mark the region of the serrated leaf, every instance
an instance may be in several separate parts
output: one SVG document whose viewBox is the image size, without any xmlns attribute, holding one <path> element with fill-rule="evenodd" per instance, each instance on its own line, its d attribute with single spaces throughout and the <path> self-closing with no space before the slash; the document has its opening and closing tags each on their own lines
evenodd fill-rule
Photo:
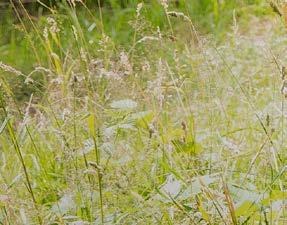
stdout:
<svg viewBox="0 0 287 225">
<path fill-rule="evenodd" d="M 75 208 L 76 204 L 75 204 L 73 195 L 71 193 L 67 193 L 69 194 L 66 194 L 56 203 L 52 206 L 52 211 L 56 213 L 63 214 L 64 214 L 71 210 Z"/>
<path fill-rule="evenodd" d="M 112 154 L 114 152 L 115 148 L 115 147 L 112 143 L 108 142 L 103 143 L 100 147 L 101 151 L 105 152 L 109 154 Z"/>
<path fill-rule="evenodd" d="M 162 192 L 167 194 L 173 197 L 177 197 L 175 196 L 180 192 L 182 184 L 179 180 L 176 179 L 174 175 L 169 175 L 166 180 L 164 184 L 162 185 L 160 189 Z"/>
<path fill-rule="evenodd" d="M 110 138 L 115 135 L 118 129 L 127 130 L 133 130 L 136 128 L 131 124 L 120 124 L 112 126 L 106 128 L 105 127 L 103 132 L 105 137 Z"/>
<path fill-rule="evenodd" d="M 250 202 L 258 203 L 261 199 L 260 194 L 255 191 L 252 191 L 239 188 L 232 186 L 229 187 L 229 188 L 231 192 L 234 197 L 235 203 L 236 208 L 240 207 L 241 205 L 247 201 L 252 201 Z"/>
<path fill-rule="evenodd" d="M 122 100 L 114 101 L 110 104 L 111 108 L 121 110 L 129 110 L 133 109 L 137 107 L 137 102 L 134 101 L 130 99 L 124 99 Z"/>
<path fill-rule="evenodd" d="M 78 155 L 81 155 L 82 156 L 87 154 L 93 150 L 94 148 L 94 144 L 93 139 L 89 138 L 91 139 L 87 139 L 84 141 L 83 142 L 84 147 L 78 151 Z"/>
<path fill-rule="evenodd" d="M 142 111 L 144 112 L 139 112 L 132 114 L 131 115 L 129 119 L 134 122 L 137 126 L 137 127 L 141 127 L 147 129 L 148 127 L 148 125 L 152 120 L 154 116 L 154 113 L 151 111 Z"/>
<path fill-rule="evenodd" d="M 169 174 L 166 179 L 164 183 L 158 188 L 157 189 L 159 193 L 154 196 L 154 200 L 155 199 L 159 200 L 166 203 L 173 201 L 169 197 L 176 198 L 180 192 L 182 188 L 183 183 L 179 180 L 172 174 Z"/>
<path fill-rule="evenodd" d="M 149 111 L 142 111 L 140 112 L 133 113 L 130 115 L 130 119 L 133 121 L 137 121 L 145 118 L 153 112 Z"/>
<path fill-rule="evenodd" d="M 194 178 L 190 186 L 180 195 L 180 199 L 186 199 L 196 195 L 202 192 L 202 187 L 208 186 L 213 183 L 214 183 L 219 179 L 218 174 L 210 174 L 212 175 L 207 175 Z"/>
</svg>

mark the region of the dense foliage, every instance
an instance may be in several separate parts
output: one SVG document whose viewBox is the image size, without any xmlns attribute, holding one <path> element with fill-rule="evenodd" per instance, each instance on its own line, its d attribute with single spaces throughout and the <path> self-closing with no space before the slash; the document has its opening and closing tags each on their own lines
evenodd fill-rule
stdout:
<svg viewBox="0 0 287 225">
<path fill-rule="evenodd" d="M 286 202 L 287 172 L 285 103 L 287 94 L 286 71 L 286 31 L 283 19 L 277 17 L 265 1 L 253 0 L 140 1 L 132 0 L 72 1 L 47 1 L 37 5 L 10 5 L 1 10 L 0 35 L 0 224 L 67 224 L 71 225 L 102 224 L 283 224 L 287 220 Z M 278 6 L 284 17 L 284 5 L 275 2 Z"/>
</svg>

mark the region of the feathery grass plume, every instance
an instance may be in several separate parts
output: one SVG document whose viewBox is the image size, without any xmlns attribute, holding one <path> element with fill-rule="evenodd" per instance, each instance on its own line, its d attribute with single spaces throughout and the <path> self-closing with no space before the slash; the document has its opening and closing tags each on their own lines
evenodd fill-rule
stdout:
<svg viewBox="0 0 287 225">
<path fill-rule="evenodd" d="M 155 97 L 157 100 L 159 104 L 159 108 L 162 109 L 165 97 L 164 94 L 162 87 L 162 85 L 165 79 L 165 70 L 164 65 L 161 58 L 158 61 L 157 70 L 157 74 L 156 79 L 152 81 L 148 81 L 148 92 L 152 93 Z"/>
<path fill-rule="evenodd" d="M 88 61 L 87 53 L 83 47 L 81 47 L 80 50 L 80 56 L 82 60 L 82 61 L 87 63 Z"/>
<path fill-rule="evenodd" d="M 33 27 L 24 20 L 23 24 L 12 26 L 8 24 L 0 27 L 2 61 L 8 64 L 0 62 L 0 94 L 7 104 L 8 118 L 0 108 L 0 221 L 5 224 L 37 224 L 37 213 L 43 220 L 43 224 L 218 224 L 280 223 L 286 218 L 284 185 L 286 133 L 285 105 L 287 93 L 286 70 L 279 65 L 287 60 L 285 44 L 287 39 L 281 30 L 281 20 L 275 19 L 265 7 L 261 8 L 265 0 L 251 0 L 251 6 L 244 1 L 231 0 L 177 1 L 181 5 L 173 12 L 173 0 L 142 1 L 136 0 L 122 8 L 127 1 L 98 0 L 97 7 L 91 5 L 96 1 L 88 0 L 84 3 L 74 0 L 65 1 L 36 20 Z M 34 82 L 18 88 L 24 82 L 13 74 L 23 74 L 15 68 L 33 68 L 27 77 L 33 77 Z M 36 97 L 27 102 L 16 102 L 12 97 L 14 91 Z M 264 49 L 270 49 L 279 60 L 274 65 Z M 32 205 L 33 197 L 26 189 L 34 191 L 39 214 Z M 18 161 L 12 143 L 20 145 L 16 149 L 24 158 Z M 28 173 L 25 181 L 25 173 L 19 161 L 24 161 Z M 43 88 L 38 93 L 32 88 L 39 85 Z M 284 14 L 279 0 L 274 0 Z M 37 52 L 39 59 L 35 63 L 33 59 Z M 34 42 L 36 51 L 30 51 Z M 221 183 L 219 173 L 225 178 Z M 197 24 L 198 30 L 193 26 L 193 22 Z M 262 10 L 265 14 L 258 16 Z M 219 32 L 220 39 L 215 38 Z"/>
<path fill-rule="evenodd" d="M 72 27 L 72 28 L 74 36 L 76 40 L 77 42 L 79 38 L 78 37 L 78 33 L 76 28 L 73 24 Z"/>
<path fill-rule="evenodd" d="M 121 52 L 120 55 L 120 62 L 121 66 L 124 70 L 124 75 L 130 75 L 132 72 L 133 71 L 132 66 L 129 60 L 128 56 L 125 52 Z"/>
<path fill-rule="evenodd" d="M 50 25 L 49 30 L 51 33 L 58 33 L 60 30 L 58 26 L 58 25 L 57 21 L 53 18 L 52 17 L 48 17 L 47 20 L 48 24 Z"/>
<path fill-rule="evenodd" d="M 0 68 L 5 71 L 8 72 L 12 73 L 18 76 L 22 76 L 23 74 L 22 72 L 18 70 L 13 67 L 3 63 L 3 62 L 0 61 Z"/>
<path fill-rule="evenodd" d="M 234 36 L 235 35 L 237 34 L 239 29 L 237 20 L 236 15 L 236 11 L 234 8 L 233 13 L 233 23 L 232 28 Z"/>
<path fill-rule="evenodd" d="M 141 9 L 142 11 L 143 3 L 142 2 L 138 4 L 136 10 L 137 17 L 141 16 L 140 15 Z"/>
<path fill-rule="evenodd" d="M 167 15 L 175 17 L 183 18 L 185 21 L 190 22 L 191 22 L 190 18 L 183 13 L 181 12 L 172 11 L 168 11 L 167 14 Z"/>
<path fill-rule="evenodd" d="M 137 41 L 137 43 L 140 43 L 148 41 L 157 41 L 160 39 L 158 37 L 150 36 L 144 36 L 144 37 Z"/>
<path fill-rule="evenodd" d="M 43 30 L 43 36 L 46 42 L 47 41 L 48 41 L 49 36 L 48 32 L 48 28 L 46 26 Z"/>
<path fill-rule="evenodd" d="M 166 11 L 168 8 L 168 0 L 160 0 L 161 5 L 163 6 Z"/>
<path fill-rule="evenodd" d="M 142 64 L 142 68 L 141 66 L 142 70 L 142 71 L 147 72 L 149 72 L 151 68 L 150 64 L 148 60 L 145 60 Z"/>
</svg>

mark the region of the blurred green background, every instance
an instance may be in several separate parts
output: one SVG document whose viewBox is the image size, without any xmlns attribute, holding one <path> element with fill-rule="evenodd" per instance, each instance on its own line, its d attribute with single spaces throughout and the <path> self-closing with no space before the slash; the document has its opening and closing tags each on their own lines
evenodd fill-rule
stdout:
<svg viewBox="0 0 287 225">
<path fill-rule="evenodd" d="M 56 18 L 61 29 L 60 40 L 61 38 L 62 49 L 67 49 L 74 50 L 70 47 L 75 45 L 71 24 L 76 24 L 72 19 L 74 14 L 77 18 L 77 22 L 83 31 L 90 30 L 82 33 L 86 41 L 96 43 L 100 41 L 102 37 L 100 30 L 99 24 L 103 24 L 105 34 L 111 39 L 115 46 L 120 46 L 128 48 L 132 43 L 134 33 L 133 24 L 135 22 L 137 5 L 142 2 L 144 3 L 141 18 L 141 33 L 144 35 L 150 35 L 150 31 L 155 31 L 159 29 L 167 34 L 172 34 L 160 0 L 85 0 L 85 7 L 77 1 L 76 8 L 72 9 L 67 1 L 60 1 L 44 0 L 39 3 L 29 0 L 20 2 L 17 0 L 12 4 L 8 0 L 0 1 L 0 60 L 7 64 L 12 65 L 25 73 L 29 73 L 37 66 L 47 66 L 47 55 L 45 51 L 38 51 L 35 55 L 35 49 L 43 49 L 44 47 L 40 40 L 40 37 L 47 23 L 45 18 L 49 16 Z M 218 42 L 224 40 L 224 36 L 229 32 L 235 15 L 238 20 L 249 20 L 250 16 L 261 15 L 271 12 L 265 0 L 173 0 L 169 2 L 169 11 L 176 11 L 181 12 L 190 17 L 196 28 L 200 33 L 211 35 Z M 11 78 L 14 83 L 20 85 L 14 85 L 19 99 L 26 95 L 29 96 L 32 90 L 20 79 L 14 80 Z M 173 27 L 179 31 L 178 36 L 183 37 L 185 28 L 182 28 L 183 24 L 182 20 L 172 19 Z M 35 78 L 41 81 L 41 75 L 34 73 Z M 97 48 L 88 50 L 97 54 Z M 102 20 L 101 22 L 100 11 L 102 12 Z M 56 9 L 54 14 L 52 9 Z"/>
</svg>

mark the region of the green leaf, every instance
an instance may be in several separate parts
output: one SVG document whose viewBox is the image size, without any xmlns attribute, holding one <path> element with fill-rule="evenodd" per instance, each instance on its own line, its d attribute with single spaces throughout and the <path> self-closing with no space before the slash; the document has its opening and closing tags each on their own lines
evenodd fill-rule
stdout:
<svg viewBox="0 0 287 225">
<path fill-rule="evenodd" d="M 96 137 L 96 133 L 95 122 L 95 117 L 92 113 L 91 115 L 89 115 L 87 119 L 87 123 L 89 130 L 91 136 Z"/>
<path fill-rule="evenodd" d="M 236 208 L 235 212 L 237 217 L 243 216 L 247 216 L 253 213 L 253 212 L 258 210 L 258 208 L 256 204 L 253 203 L 255 202 L 249 201 L 248 200 L 246 201 L 238 207 Z"/>
<path fill-rule="evenodd" d="M 154 115 L 152 111 L 141 111 L 143 112 L 138 112 L 131 114 L 129 118 L 128 118 L 129 120 L 137 125 L 137 127 L 141 127 L 146 129 L 148 128 L 148 124 L 151 122 L 154 116 Z"/>
<path fill-rule="evenodd" d="M 285 191 L 276 190 L 272 190 L 269 197 L 266 198 L 262 200 L 262 204 L 265 205 L 269 205 L 271 201 L 285 200 L 287 195 L 287 192 Z"/>
<path fill-rule="evenodd" d="M 173 140 L 172 143 L 177 151 L 181 152 L 185 152 L 197 154 L 201 152 L 202 150 L 202 146 L 197 143 L 196 143 L 193 141 L 188 142 L 184 142 L 180 140 Z"/>
<path fill-rule="evenodd" d="M 180 196 L 181 199 L 186 199 L 196 195 L 202 192 L 202 187 L 206 187 L 210 185 L 211 184 L 215 183 L 219 178 L 218 174 L 210 174 L 212 175 L 207 175 L 194 178 L 191 184 Z"/>
<path fill-rule="evenodd" d="M 133 109 L 137 107 L 137 103 L 134 101 L 130 99 L 125 99 L 123 100 L 113 101 L 110 106 L 114 109 L 123 110 L 129 110 Z"/>
<path fill-rule="evenodd" d="M 70 211 L 71 210 L 73 210 L 76 206 L 74 199 L 74 197 L 72 193 L 69 193 L 64 195 L 59 199 L 60 200 L 53 205 L 51 210 L 56 213 L 59 214 L 64 214 Z"/>
<path fill-rule="evenodd" d="M 144 119 L 148 116 L 152 114 L 152 112 L 150 111 L 140 111 L 142 112 L 137 112 L 133 113 L 130 115 L 130 119 L 134 121 L 138 121 Z"/>
</svg>

